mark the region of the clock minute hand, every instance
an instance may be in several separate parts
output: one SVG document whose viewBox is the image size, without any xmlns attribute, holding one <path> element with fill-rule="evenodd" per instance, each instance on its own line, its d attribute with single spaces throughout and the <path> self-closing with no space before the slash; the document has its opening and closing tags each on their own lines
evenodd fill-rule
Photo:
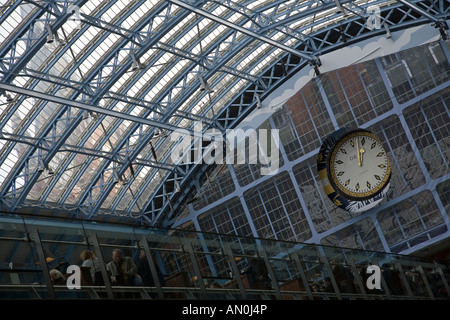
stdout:
<svg viewBox="0 0 450 320">
<path fill-rule="evenodd" d="M 361 156 L 359 146 L 359 142 L 358 142 L 359 140 L 357 136 L 356 140 L 357 156 L 358 162 L 358 166 L 361 166 L 362 164 L 361 160 Z"/>
</svg>

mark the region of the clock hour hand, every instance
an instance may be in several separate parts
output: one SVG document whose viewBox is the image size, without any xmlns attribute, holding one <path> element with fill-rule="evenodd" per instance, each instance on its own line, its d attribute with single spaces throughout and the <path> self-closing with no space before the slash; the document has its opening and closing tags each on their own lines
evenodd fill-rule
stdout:
<svg viewBox="0 0 450 320">
<path fill-rule="evenodd" d="M 360 155 L 359 159 L 360 163 L 359 161 L 360 164 L 358 165 L 362 166 L 363 164 L 363 155 L 365 152 L 364 148 L 361 148 L 358 152 Z"/>
</svg>

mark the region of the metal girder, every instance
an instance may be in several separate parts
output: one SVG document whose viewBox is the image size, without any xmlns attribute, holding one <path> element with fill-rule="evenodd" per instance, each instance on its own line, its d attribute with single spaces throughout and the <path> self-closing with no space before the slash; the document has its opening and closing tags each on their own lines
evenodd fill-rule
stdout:
<svg viewBox="0 0 450 320">
<path fill-rule="evenodd" d="M 251 99 L 252 103 L 246 103 L 242 100 L 243 94 L 236 104 L 239 110 L 239 114 L 233 117 L 223 116 L 223 114 L 226 114 L 230 107 L 233 107 L 233 101 L 231 101 L 228 107 L 224 108 L 224 112 L 216 117 L 218 122 L 221 118 L 226 124 L 222 126 L 229 128 L 240 120 L 239 119 L 249 113 L 252 108 L 252 105 L 256 105 L 255 99 Z M 151 207 L 147 213 L 152 215 L 152 223 L 156 223 L 161 217 L 167 207 L 174 209 L 172 205 L 170 205 L 170 201 L 166 201 L 162 208 L 156 210 L 153 208 L 152 203 L 158 193 L 155 191 L 153 199 L 149 199 L 146 207 Z M 279 75 L 277 76 L 269 69 L 266 76 L 262 75 L 261 79 L 266 79 L 268 83 L 274 83 L 284 77 Z M 248 92 L 252 95 L 258 94 L 254 89 Z M 268 86 L 263 89 L 267 89 L 266 93 L 270 92 L 271 85 Z M 187 178 L 190 178 L 194 172 L 196 168 L 192 168 L 193 169 Z M 159 198 L 165 198 L 164 194 L 159 196 Z M 275 66 L 278 62 L 274 62 Z M 250 38 L 249 42 L 253 41 Z M 171 210 L 173 215 L 173 210 Z M 306 61 L 303 62 L 306 64 Z"/>
<path fill-rule="evenodd" d="M 1 83 L 0 84 L 0 88 L 9 92 L 14 92 L 22 95 L 53 102 L 60 104 L 103 114 L 138 123 L 145 124 L 150 126 L 172 131 L 179 130 L 181 128 L 151 120 L 130 115 L 111 110 L 106 109 L 67 99 L 39 92 Z M 25 195 L 26 197 L 27 192 L 22 191 L 16 200 L 14 205 L 10 209 L 15 210 L 16 206 L 23 202 Z M 55 152 L 59 150 L 62 146 L 63 138 L 61 143 L 55 143 L 54 148 Z M 196 131 L 189 132 L 194 136 L 198 135 Z M 36 172 L 35 175 L 40 173 Z"/>
<path fill-rule="evenodd" d="M 18 61 L 13 63 L 11 68 L 6 74 L 6 76 L 1 80 L 6 83 L 10 83 L 15 75 L 19 73 L 27 64 L 36 53 L 46 42 L 46 37 L 40 37 L 27 49 L 22 57 Z M 27 19 L 24 24 L 21 25 L 21 29 L 15 32 L 15 42 L 19 38 L 26 32 L 29 30 L 31 24 L 33 24 L 35 19 L 36 19 L 44 14 L 46 10 L 46 6 L 53 7 L 52 3 L 47 3 L 42 6 L 38 6 L 42 9 L 36 12 L 31 19 Z M 60 28 L 67 20 L 72 14 L 72 13 L 65 12 L 57 19 L 51 27 L 51 30 L 56 30 Z M 0 52 L 0 58 L 3 58 L 8 52 L 13 45 L 6 45 Z M 80 7 L 88 1 L 86 0 L 81 0 L 74 3 L 75 5 Z M 12 60 L 16 57 L 10 57 Z"/>
<path fill-rule="evenodd" d="M 143 147 L 138 150 L 134 150 L 134 152 L 130 157 L 131 159 L 135 159 L 136 155 L 137 156 L 144 146 L 143 142 L 141 145 Z M 153 42 L 159 40 L 157 39 L 150 39 L 148 40 L 153 40 L 147 44 L 145 49 L 142 50 L 146 50 L 152 46 L 155 43 Z M 85 193 L 86 194 L 81 197 L 81 201 L 79 201 L 78 206 L 81 206 L 84 199 L 88 199 L 89 198 L 89 194 Z M 125 166 L 121 168 L 123 169 L 118 168 L 118 173 L 119 175 L 123 174 L 124 171 L 127 170 L 128 166 Z M 93 208 L 87 213 L 90 218 L 91 215 L 99 209 Z M 120 71 L 120 75 L 121 74 L 127 70 L 126 67 L 122 67 Z M 91 181 L 93 181 L 91 185 L 92 187 L 94 182 L 101 178 L 97 175 L 98 176 Z M 106 86 L 108 89 L 114 82 L 114 81 L 110 81 Z M 101 200 L 97 200 L 97 203 L 101 203 L 104 201 L 100 199 Z M 101 94 L 97 93 L 97 97 L 101 97 Z M 177 19 L 181 19 L 183 17 L 177 17 Z M 99 174 L 101 174 L 102 170 L 99 170 Z M 109 187 L 112 187 L 112 184 L 109 184 Z M 125 140 L 128 137 L 124 137 Z M 89 187 L 87 190 L 90 191 Z M 138 56 L 138 52 L 136 55 Z M 130 132 L 132 131 L 134 130 L 130 130 Z M 146 140 L 147 142 L 148 144 L 148 140 Z"/>
<path fill-rule="evenodd" d="M 168 193 L 167 195 L 167 193 L 163 193 L 162 197 L 164 198 L 164 199 L 172 194 L 172 192 Z M 148 178 L 147 183 L 150 183 L 151 179 L 149 179 Z M 145 186 L 140 189 L 142 190 L 146 189 L 146 188 Z M 136 195 L 135 199 L 136 199 L 139 197 Z M 193 168 L 196 165 L 192 165 Z M 132 207 L 131 205 L 130 208 Z"/>
<path fill-rule="evenodd" d="M 212 20 L 230 28 L 240 32 L 253 38 L 279 48 L 285 51 L 299 56 L 309 61 L 314 61 L 314 57 L 312 55 L 299 51 L 288 46 L 273 40 L 255 32 L 242 27 L 241 26 L 228 21 L 227 20 L 214 15 L 206 11 L 179 0 L 168 0 L 171 2 L 183 8 Z"/>
<path fill-rule="evenodd" d="M 21 194 L 21 198 L 16 201 L 16 204 L 19 205 L 24 199 L 28 192 L 32 186 L 33 183 L 30 183 L 26 188 L 26 190 L 24 189 Z M 63 141 L 68 137 L 75 127 L 76 126 L 72 126 L 70 130 L 70 127 L 66 132 L 65 137 L 63 137 L 59 140 Z M 37 178 L 39 174 L 37 171 L 30 180 L 31 181 L 36 181 Z M 48 154 L 55 154 L 57 150 L 57 146 Z M 110 87 L 116 81 L 110 81 L 108 87 Z M 129 66 L 125 66 L 124 68 L 123 66 L 121 73 L 125 72 L 124 70 Z M 99 97 L 103 96 L 100 94 L 98 94 L 98 98 Z M 183 17 L 177 17 L 177 19 L 181 19 Z M 101 83 L 97 83 L 97 88 L 100 84 Z M 155 15 L 158 13 L 156 11 Z M 145 21 L 143 24 L 145 25 Z M 104 61 L 107 62 L 108 60 Z M 105 89 L 105 87 L 102 88 Z M 75 98 L 75 96 L 72 97 Z M 90 78 L 93 79 L 95 78 Z"/>
<path fill-rule="evenodd" d="M 438 22 L 439 20 L 439 18 L 438 18 L 426 11 L 422 9 L 416 5 L 407 0 L 396 0 L 399 2 L 405 5 L 410 8 L 419 13 L 423 16 L 434 22 Z"/>
<path fill-rule="evenodd" d="M 230 121 L 230 125 L 232 122 L 233 121 Z M 245 108 L 241 108 L 239 109 L 243 109 Z M 235 120 L 235 118 L 232 119 Z M 219 117 L 218 120 L 220 119 Z M 251 41 L 251 40 L 250 39 L 250 41 Z M 227 122 L 228 122 L 228 121 L 227 120 Z M 164 197 L 163 196 L 163 198 L 164 198 Z M 151 201 L 150 200 L 150 202 L 151 202 Z"/>
<path fill-rule="evenodd" d="M 110 191 L 112 190 L 114 184 L 110 184 L 106 185 L 103 194 L 99 198 L 95 200 L 95 206 L 89 206 L 90 210 L 88 217 L 92 217 L 92 214 L 100 210 L 100 206 L 102 205 Z M 137 49 L 136 57 L 140 57 L 146 51 L 157 43 L 162 35 L 163 34 L 159 34 L 159 37 L 154 38 L 143 46 Z M 125 71 L 129 66 L 127 68 L 123 67 L 123 68 L 119 70 L 120 72 L 115 73 L 113 78 L 109 80 L 109 84 L 101 88 L 103 92 L 98 92 L 97 95 L 100 98 L 104 92 L 108 92 L 105 89 L 109 88 Z M 149 138 L 143 139 L 140 143 L 140 147 L 136 148 L 130 156 L 131 161 L 137 157 L 140 152 L 149 142 Z M 79 206 L 81 206 L 83 200 L 90 197 L 89 196 L 90 189 L 88 188 L 84 195 L 80 197 L 80 201 L 78 203 Z M 160 119 L 161 122 L 165 122 L 173 113 L 174 108 L 172 111 L 166 110 L 167 114 Z M 127 170 L 127 167 L 123 167 L 118 169 L 118 174 L 121 175 Z M 175 22 L 181 20 L 185 15 L 180 15 L 175 18 Z M 91 188 L 95 185 L 93 183 L 98 180 L 98 176 L 92 180 Z M 167 23 L 167 27 L 171 26 Z"/>
<path fill-rule="evenodd" d="M 171 104 L 171 109 L 167 111 L 168 116 L 172 116 L 171 115 L 178 110 L 178 106 L 172 106 Z M 144 145 L 149 142 L 145 140 L 145 139 L 143 140 L 142 140 L 141 144 Z M 189 88 L 185 88 L 185 90 L 192 90 L 192 88 L 191 88 L 187 87 Z M 188 93 L 184 93 L 184 95 L 189 95 Z M 102 201 L 98 201 L 99 205 Z M 163 96 L 165 95 L 164 93 Z M 111 185 L 110 188 L 112 187 Z M 106 191 L 105 194 L 107 193 Z M 93 209 L 96 210 L 98 209 Z"/>
<path fill-rule="evenodd" d="M 18 94 L 52 102 L 63 105 L 65 105 L 109 116 L 137 123 L 144 124 L 154 127 L 171 131 L 182 130 L 186 131 L 195 136 L 204 137 L 196 132 L 191 130 L 175 126 L 165 123 L 146 118 L 143 118 L 96 106 L 55 96 L 40 92 L 2 83 L 0 83 L 0 88 L 9 92 L 13 92 Z"/>
<path fill-rule="evenodd" d="M 11 57 L 11 59 L 17 60 L 21 63 L 25 64 L 32 59 L 33 55 L 39 50 L 39 47 L 35 45 L 32 47 L 30 43 L 30 47 L 26 50 L 24 55 L 20 57 Z M 7 73 L 3 79 L 4 83 L 10 81 L 15 75 L 14 71 L 10 72 L 12 73 Z M 60 27 L 67 18 L 67 14 L 60 16 L 59 22 L 56 22 L 53 24 Z M 31 188 L 32 182 L 37 180 L 39 174 L 37 171 L 30 180 L 31 182 L 27 185 L 27 189 Z M 57 114 L 53 123 L 49 123 L 48 127 L 43 130 L 44 134 L 49 131 L 51 126 L 56 122 L 59 116 Z M 45 37 L 43 34 L 36 42 L 42 46 L 45 42 Z M 76 127 L 77 123 L 72 126 L 68 127 L 66 137 L 67 138 L 70 133 Z M 56 152 L 57 146 L 48 153 L 50 160 Z M 26 164 L 27 160 L 25 158 L 20 166 L 18 167 L 17 172 Z M 6 186 L 12 185 L 11 188 L 14 188 L 14 181 L 6 182 Z M 44 69 L 45 72 L 50 72 L 51 64 Z M 102 14 L 107 7 L 107 6 L 101 9 L 99 13 Z M 29 88 L 33 88 L 37 85 L 35 81 Z M 71 96 L 72 99 L 75 100 L 78 93 L 80 92 L 75 93 L 77 94 Z M 62 51 L 56 57 L 57 60 L 62 54 Z M 78 63 L 74 66 L 73 70 L 76 70 Z M 81 120 L 81 116 L 77 118 L 79 123 Z M 87 1 L 82 2 L 76 2 L 80 5 Z M 12 115 L 14 111 L 10 112 L 8 116 Z M 22 193 L 27 194 L 26 190 L 23 190 Z M 54 90 L 52 93 L 56 94 L 57 90 Z M 17 103 L 15 109 L 21 104 Z M 3 188 L 3 194 L 5 191 L 6 187 Z M 41 107 L 46 104 L 46 102 L 44 102 Z M 62 141 L 66 140 L 62 136 Z M 22 101 L 23 97 L 18 100 Z M 16 37 L 14 41 L 18 41 Z M 29 152 L 31 157 L 32 152 Z M 68 77 L 71 76 L 69 72 Z"/>
<path fill-rule="evenodd" d="M 162 191 L 156 192 L 154 194 L 146 203 L 145 207 L 152 207 L 152 203 L 154 199 L 161 198 L 164 200 L 163 208 L 169 207 L 171 206 L 170 201 L 170 197 L 174 194 L 171 192 L 166 194 L 163 189 Z M 159 214 L 155 214 L 155 212 L 150 213 L 155 217 L 151 219 L 154 221 L 151 223 L 155 223 L 159 218 L 160 214 L 165 210 L 159 210 Z M 240 111 L 239 115 L 241 115 L 250 111 L 247 104 L 245 107 L 240 108 L 241 113 Z M 190 165 L 189 175 L 183 179 L 188 179 L 197 165 Z M 245 42 L 240 44 L 240 47 L 244 48 L 249 44 Z M 164 180 L 160 184 L 159 188 L 164 189 Z M 216 70 L 208 70 L 207 74 L 213 74 Z M 231 122 L 222 127 L 229 128 Z M 218 69 L 222 68 L 220 64 L 215 67 Z M 229 107 L 225 107 L 225 113 L 228 108 Z M 215 118 L 218 120 L 219 115 Z M 254 99 L 252 104 L 255 104 Z M 149 179 L 147 183 L 151 182 Z M 252 39 L 247 42 L 253 41 Z M 223 60 L 222 63 L 226 63 Z M 237 120 L 234 117 L 233 120 Z M 168 198 L 167 201 L 164 199 Z"/>
<path fill-rule="evenodd" d="M 19 76 L 27 77 L 36 79 L 74 90 L 80 92 L 84 98 L 82 98 L 80 102 L 89 101 L 93 96 L 93 92 L 82 83 L 69 79 L 59 77 L 27 68 L 24 74 L 20 74 Z M 142 107 L 162 115 L 162 112 L 158 108 L 167 109 L 170 103 L 167 103 L 166 106 L 161 106 L 165 103 L 157 104 L 144 99 L 140 99 L 123 94 L 114 92 L 107 92 L 103 97 L 104 101 L 108 99 L 133 105 Z M 212 119 L 180 110 L 178 110 L 172 115 L 186 119 L 193 120 L 200 120 L 213 125 Z M 245 79 L 252 79 L 257 83 L 259 79 L 243 72 L 235 72 Z M 229 73 L 234 73 L 230 69 Z"/>
<path fill-rule="evenodd" d="M 110 82 L 113 83 L 115 82 Z"/>
<path fill-rule="evenodd" d="M 64 144 L 59 148 L 58 152 L 66 152 L 80 154 L 103 159 L 120 164 L 130 165 L 127 162 L 127 154 L 124 152 L 109 152 L 101 150 L 89 148 L 83 146 Z M 9 141 L 29 145 L 47 152 L 51 150 L 54 141 L 46 141 L 51 139 L 40 139 L 8 133 L 0 132 L 0 140 Z M 171 171 L 178 169 L 178 166 L 171 164 L 161 163 L 153 160 L 143 159 L 133 161 L 132 165 L 140 165 L 158 169 Z"/>
<path fill-rule="evenodd" d="M 153 225 L 160 222 L 162 218 L 169 219 L 175 213 L 177 206 L 181 203 L 172 204 L 172 199 L 173 193 L 168 194 L 155 192 L 153 196 L 149 200 L 146 205 L 148 209 L 144 214 L 151 214 L 152 218 L 150 220 Z M 217 115 L 217 120 L 232 107 L 235 102 L 238 107 L 238 114 L 234 115 L 233 117 L 225 116 L 227 119 L 225 127 L 230 128 L 236 124 L 252 110 L 256 105 L 256 99 L 250 99 L 251 102 L 244 102 L 243 98 L 245 94 L 241 94 L 237 99 L 237 103 L 235 100 L 229 102 L 229 106 L 226 107 L 222 113 Z M 267 94 L 282 78 L 282 76 L 276 75 L 272 70 L 277 67 L 273 64 L 266 73 L 269 74 L 268 79 Z M 207 166 L 199 164 L 201 165 L 192 166 L 190 171 L 185 177 L 186 180 L 191 180 L 191 188 L 193 184 L 193 175 L 197 173 L 195 172 L 199 170 L 201 175 L 207 168 Z M 152 202 L 159 197 L 163 199 L 168 198 L 160 208 L 154 208 Z M 247 92 L 251 95 L 258 94 L 253 89 Z M 164 217 L 164 216 L 169 208 L 170 213 L 169 217 Z M 305 65 L 308 62 L 304 62 Z"/>
</svg>

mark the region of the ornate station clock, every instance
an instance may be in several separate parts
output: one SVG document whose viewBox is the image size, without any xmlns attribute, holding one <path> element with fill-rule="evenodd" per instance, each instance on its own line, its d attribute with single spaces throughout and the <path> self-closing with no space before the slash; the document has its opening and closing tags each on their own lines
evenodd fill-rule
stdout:
<svg viewBox="0 0 450 320">
<path fill-rule="evenodd" d="M 367 210 L 371 208 L 380 202 L 386 194 L 388 189 L 391 175 L 391 167 L 388 155 L 381 142 L 374 134 L 367 130 L 361 129 L 352 129 L 344 128 L 335 132 L 326 139 L 322 145 L 317 158 L 318 172 L 324 187 L 325 192 L 334 204 L 350 212 L 359 212 Z"/>
</svg>

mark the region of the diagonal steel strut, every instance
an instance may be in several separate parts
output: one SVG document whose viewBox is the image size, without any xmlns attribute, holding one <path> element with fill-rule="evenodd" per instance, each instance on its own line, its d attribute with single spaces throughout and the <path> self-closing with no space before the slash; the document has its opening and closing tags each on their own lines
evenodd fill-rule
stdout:
<svg viewBox="0 0 450 320">
<path fill-rule="evenodd" d="M 160 122 L 146 118 L 143 118 L 96 106 L 52 95 L 7 84 L 3 83 L 0 83 L 0 90 L 3 90 L 35 98 L 69 106 L 98 113 L 125 120 L 148 125 L 162 129 L 179 132 L 182 134 L 185 132 L 198 137 L 203 138 L 208 136 L 207 134 L 203 134 L 200 132 L 186 128 L 183 128 L 165 123 Z"/>
<path fill-rule="evenodd" d="M 439 18 L 438 18 L 414 4 L 409 1 L 405 0 L 396 0 L 399 2 L 403 4 L 427 18 L 434 22 L 438 22 L 439 20 Z"/>
<path fill-rule="evenodd" d="M 298 56 L 303 58 L 309 61 L 317 61 L 314 57 L 303 52 L 292 48 L 269 38 L 235 24 L 217 16 L 210 13 L 204 10 L 191 5 L 179 0 L 170 0 L 167 2 L 171 2 L 183 8 L 207 18 L 221 24 L 238 31 L 244 34 L 271 45 Z"/>
</svg>

